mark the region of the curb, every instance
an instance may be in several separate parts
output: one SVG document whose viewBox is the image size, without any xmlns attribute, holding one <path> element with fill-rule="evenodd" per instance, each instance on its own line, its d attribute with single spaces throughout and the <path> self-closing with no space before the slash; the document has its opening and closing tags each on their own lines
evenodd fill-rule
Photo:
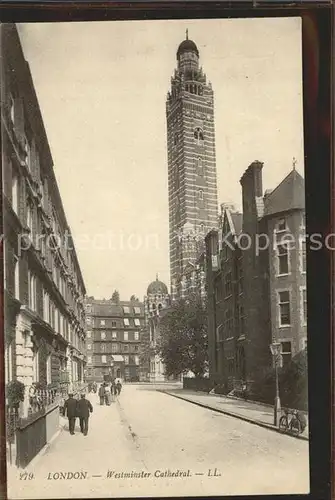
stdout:
<svg viewBox="0 0 335 500">
<path fill-rule="evenodd" d="M 278 433 L 282 435 L 286 435 L 300 440 L 309 441 L 309 438 L 301 435 L 296 436 L 292 434 L 283 433 L 279 428 L 273 426 L 260 421 L 254 420 L 244 416 L 228 411 L 220 409 L 214 408 L 210 406 L 200 402 L 191 400 L 183 396 L 177 395 L 163 390 L 157 391 L 171 396 L 188 402 L 207 409 L 236 418 L 254 425 L 271 430 Z"/>
</svg>

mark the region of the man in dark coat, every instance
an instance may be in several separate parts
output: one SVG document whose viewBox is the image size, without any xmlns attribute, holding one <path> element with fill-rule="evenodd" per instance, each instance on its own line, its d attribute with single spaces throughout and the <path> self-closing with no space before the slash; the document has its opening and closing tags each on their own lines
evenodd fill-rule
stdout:
<svg viewBox="0 0 335 500">
<path fill-rule="evenodd" d="M 81 394 L 81 398 L 78 402 L 77 408 L 78 414 L 80 421 L 80 428 L 82 433 L 86 436 L 88 432 L 88 427 L 89 415 L 93 412 L 93 408 L 91 402 L 85 398 L 85 394 Z"/>
<path fill-rule="evenodd" d="M 68 416 L 69 426 L 69 431 L 71 435 L 74 435 L 75 423 L 77 415 L 77 400 L 75 399 L 74 398 L 72 393 L 71 393 L 66 401 L 65 400 L 64 407 L 64 416 Z"/>
<path fill-rule="evenodd" d="M 99 389 L 99 395 L 100 401 L 100 405 L 104 405 L 105 397 L 105 388 L 104 384 L 101 384 L 100 388 Z"/>
</svg>

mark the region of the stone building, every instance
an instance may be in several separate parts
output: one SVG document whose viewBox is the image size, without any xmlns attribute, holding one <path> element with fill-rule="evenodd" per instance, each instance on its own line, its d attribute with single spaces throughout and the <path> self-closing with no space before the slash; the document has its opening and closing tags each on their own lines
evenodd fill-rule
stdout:
<svg viewBox="0 0 335 500">
<path fill-rule="evenodd" d="M 294 168 L 287 177 L 272 191 L 268 191 L 264 199 L 264 209 L 263 218 L 266 222 L 269 239 L 269 278 L 271 319 L 271 336 L 272 342 L 280 342 L 282 346 L 282 361 L 284 365 L 296 354 L 307 346 L 307 302 L 306 279 L 306 247 L 305 224 L 305 191 L 304 180 Z"/>
<path fill-rule="evenodd" d="M 269 345 L 275 341 L 281 344 L 282 364 L 289 362 L 291 358 L 307 345 L 306 325 L 307 321 L 306 270 L 304 180 L 294 168 L 274 190 L 263 193 L 262 180 L 263 163 L 253 162 L 241 178 L 243 206 L 243 215 L 226 208 L 222 219 L 221 236 L 222 242 L 220 246 L 218 231 L 213 231 L 206 237 L 208 305 L 210 376 L 216 383 L 224 382 L 228 389 L 238 388 L 246 382 L 251 385 L 272 363 Z"/>
<path fill-rule="evenodd" d="M 138 381 L 140 376 L 140 365 L 141 331 L 145 325 L 144 316 L 144 304 L 136 301 L 120 301 L 116 303 L 111 300 L 99 300 L 89 297 L 86 302 L 87 342 L 87 364 L 86 377 L 87 381 L 102 381 L 104 376 L 109 374 L 115 377 L 119 377 L 126 381 Z"/>
<path fill-rule="evenodd" d="M 68 389 L 74 388 L 82 381 L 85 363 L 85 316 L 84 305 L 85 287 L 54 172 L 52 158 L 28 63 L 25 59 L 16 27 L 11 24 L 3 24 L 1 30 L 1 45 L 2 49 L 1 70 L 2 79 L 1 110 L 3 177 L 3 210 L 4 239 L 3 244 L 5 309 L 4 313 L 5 339 L 5 383 L 16 379 L 26 386 L 23 413 L 29 413 L 29 389 L 33 384 L 43 388 L 59 387 L 61 383 Z"/>
<path fill-rule="evenodd" d="M 155 347 L 160 334 L 159 329 L 160 320 L 165 311 L 170 307 L 170 298 L 167 286 L 159 280 L 157 274 L 156 280 L 149 284 L 147 290 L 147 294 L 144 299 L 146 324 L 149 338 L 149 382 L 158 382 L 165 381 L 164 366 L 161 360 L 157 354 L 155 354 Z"/>
<path fill-rule="evenodd" d="M 199 64 L 199 51 L 195 43 L 189 39 L 186 31 L 186 39 L 179 45 L 177 53 L 177 67 L 171 80 L 171 89 L 168 93 L 166 105 L 167 130 L 168 173 L 170 244 L 170 267 L 172 300 L 183 295 L 183 276 L 189 274 L 188 266 L 196 265 L 196 261 L 204 251 L 204 238 L 208 231 L 217 226 L 217 186 L 215 154 L 214 113 L 214 101 L 212 87 Z"/>
</svg>

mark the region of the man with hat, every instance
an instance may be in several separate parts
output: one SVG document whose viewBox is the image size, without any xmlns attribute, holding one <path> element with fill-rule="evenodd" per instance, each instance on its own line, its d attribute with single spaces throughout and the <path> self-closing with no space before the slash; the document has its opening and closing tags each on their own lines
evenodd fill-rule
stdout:
<svg viewBox="0 0 335 500">
<path fill-rule="evenodd" d="M 68 416 L 69 426 L 69 431 L 71 435 L 74 435 L 75 423 L 77 415 L 77 400 L 73 398 L 73 393 L 69 393 L 68 395 L 68 399 L 65 401 L 64 406 L 64 416 Z"/>
<path fill-rule="evenodd" d="M 77 406 L 77 410 L 80 421 L 80 428 L 82 433 L 86 436 L 88 432 L 88 425 L 89 415 L 93 412 L 93 408 L 91 402 L 85 398 L 85 394 L 81 394 L 81 399 L 78 401 Z"/>
</svg>

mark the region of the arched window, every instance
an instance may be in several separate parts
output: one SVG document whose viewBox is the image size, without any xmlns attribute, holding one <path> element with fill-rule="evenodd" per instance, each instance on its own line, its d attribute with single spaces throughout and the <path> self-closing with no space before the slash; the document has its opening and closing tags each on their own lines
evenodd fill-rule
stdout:
<svg viewBox="0 0 335 500">
<path fill-rule="evenodd" d="M 202 222 L 200 225 L 200 229 L 201 233 L 204 233 L 204 225 Z"/>
<path fill-rule="evenodd" d="M 203 165 L 202 159 L 203 158 L 199 157 L 197 159 L 197 167 L 201 169 L 202 169 Z"/>
<path fill-rule="evenodd" d="M 204 194 L 202 189 L 199 189 L 198 193 L 199 199 L 199 200 L 203 200 L 203 194 Z"/>
<path fill-rule="evenodd" d="M 173 138 L 174 145 L 177 145 L 179 141 L 179 137 L 177 132 L 175 132 L 174 135 L 174 140 Z"/>
<path fill-rule="evenodd" d="M 197 144 L 200 145 L 203 143 L 204 137 L 203 132 L 200 127 L 196 127 L 194 133 L 194 137 Z"/>
</svg>

